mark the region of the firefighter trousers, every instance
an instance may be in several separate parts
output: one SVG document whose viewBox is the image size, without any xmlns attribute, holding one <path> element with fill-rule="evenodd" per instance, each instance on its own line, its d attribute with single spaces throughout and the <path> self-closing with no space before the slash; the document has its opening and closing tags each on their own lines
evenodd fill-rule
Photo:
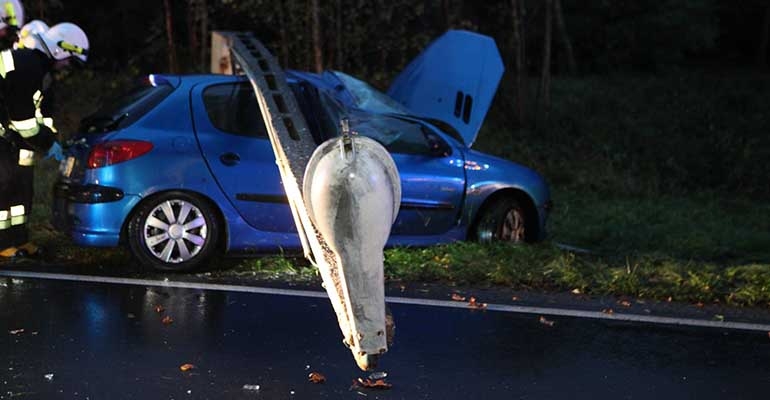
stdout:
<svg viewBox="0 0 770 400">
<path fill-rule="evenodd" d="M 21 153 L 22 149 L 15 144 L 0 137 L 0 251 L 7 248 L 21 245 L 28 242 L 27 224 L 31 213 L 34 188 L 34 167 L 20 165 Z"/>
</svg>

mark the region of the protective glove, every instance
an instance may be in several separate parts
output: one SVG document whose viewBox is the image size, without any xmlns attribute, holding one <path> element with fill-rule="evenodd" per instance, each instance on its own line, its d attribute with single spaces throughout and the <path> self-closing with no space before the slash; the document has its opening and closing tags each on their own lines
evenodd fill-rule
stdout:
<svg viewBox="0 0 770 400">
<path fill-rule="evenodd" d="M 54 158 L 58 161 L 63 161 L 65 158 L 62 147 L 61 146 L 58 142 L 54 142 L 51 147 L 48 151 L 45 157 L 46 159 L 50 158 Z"/>
</svg>

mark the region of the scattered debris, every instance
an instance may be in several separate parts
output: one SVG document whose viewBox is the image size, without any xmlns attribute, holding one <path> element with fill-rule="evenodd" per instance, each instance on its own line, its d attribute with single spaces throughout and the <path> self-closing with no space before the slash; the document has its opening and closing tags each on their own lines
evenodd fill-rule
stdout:
<svg viewBox="0 0 770 400">
<path fill-rule="evenodd" d="M 353 386 L 358 387 L 373 389 L 379 389 L 386 390 L 392 388 L 392 384 L 385 382 L 384 379 L 378 379 L 376 380 L 359 378 L 353 382 Z"/>
<path fill-rule="evenodd" d="M 483 303 L 477 302 L 476 298 L 474 297 L 470 297 L 468 304 L 469 307 L 473 309 L 486 309 L 487 307 L 487 303 Z"/>
<path fill-rule="evenodd" d="M 607 308 L 602 310 L 602 313 L 609 315 L 613 315 L 614 314 L 614 310 L 611 308 Z"/>
<path fill-rule="evenodd" d="M 574 288 L 576 289 L 573 289 L 571 293 L 577 295 L 578 295 L 582 294 L 581 290 L 578 288 Z"/>
<path fill-rule="evenodd" d="M 325 376 L 323 374 L 316 372 L 311 372 L 308 376 L 308 380 L 313 383 L 316 384 L 320 384 L 325 382 L 326 380 Z"/>
<path fill-rule="evenodd" d="M 673 301 L 673 297 L 669 296 L 666 300 L 667 302 L 671 302 Z"/>
<path fill-rule="evenodd" d="M 514 301 L 518 301 L 519 299 L 519 297 L 517 296 L 512 296 L 511 300 Z"/>
<path fill-rule="evenodd" d="M 725 319 L 724 315 L 719 314 L 715 314 L 717 315 L 714 315 L 714 320 L 721 322 L 724 322 L 725 320 Z"/>
<path fill-rule="evenodd" d="M 165 310 L 163 306 L 161 305 L 156 305 L 154 308 L 156 313 L 163 313 Z"/>
<path fill-rule="evenodd" d="M 188 363 L 181 365 L 180 368 L 181 371 L 186 372 L 191 370 L 195 368 L 196 367 L 192 364 Z"/>
<path fill-rule="evenodd" d="M 17 335 L 25 332 L 25 329 L 21 328 L 23 329 L 18 329 L 9 331 L 10 334 L 13 335 Z"/>
<path fill-rule="evenodd" d="M 456 293 L 454 293 L 451 295 L 451 299 L 455 301 L 465 301 L 466 299 L 465 297 L 460 295 Z"/>
<path fill-rule="evenodd" d="M 260 385 L 256 385 L 244 384 L 242 388 L 243 390 L 254 391 L 259 391 L 260 389 Z"/>
<path fill-rule="evenodd" d="M 544 316 L 540 316 L 539 319 L 539 321 L 540 323 L 549 327 L 553 327 L 555 325 L 555 321 L 546 319 Z"/>
<path fill-rule="evenodd" d="M 617 303 L 624 307 L 629 308 L 627 307 L 631 307 L 632 303 L 626 300 L 622 300 Z"/>
<path fill-rule="evenodd" d="M 375 380 L 382 379 L 386 378 L 388 376 L 387 372 L 373 372 L 373 373 L 369 375 L 369 379 Z"/>
<path fill-rule="evenodd" d="M 168 325 L 169 325 L 173 323 L 173 319 L 169 316 L 165 316 L 161 321 L 163 324 Z"/>
<path fill-rule="evenodd" d="M 53 380 L 54 374 L 52 373 L 47 373 L 49 374 L 45 374 L 44 377 L 48 382 L 49 380 L 49 382 Z"/>
</svg>

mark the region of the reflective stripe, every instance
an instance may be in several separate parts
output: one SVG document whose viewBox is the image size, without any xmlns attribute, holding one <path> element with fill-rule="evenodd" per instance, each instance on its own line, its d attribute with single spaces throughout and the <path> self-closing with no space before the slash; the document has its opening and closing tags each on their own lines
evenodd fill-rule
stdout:
<svg viewBox="0 0 770 400">
<path fill-rule="evenodd" d="M 35 163 L 34 155 L 35 155 L 34 151 L 29 150 L 25 149 L 19 149 L 19 159 L 18 164 L 21 166 L 33 166 Z"/>
<path fill-rule="evenodd" d="M 10 211 L 11 219 L 11 224 L 12 226 L 24 224 L 27 219 L 25 213 L 25 209 L 24 205 L 17 205 L 11 207 Z"/>
<path fill-rule="evenodd" d="M 11 128 L 18 132 L 24 139 L 31 137 L 35 135 L 39 132 L 39 127 L 36 118 L 31 118 L 26 120 L 20 121 L 10 121 Z"/>
<path fill-rule="evenodd" d="M 4 210 L 0 211 L 0 230 L 2 230 L 7 229 L 11 227 L 11 222 L 9 218 L 9 211 L 7 210 Z"/>
<path fill-rule="evenodd" d="M 0 76 L 4 77 L 10 72 L 15 71 L 15 65 L 12 54 L 11 50 L 6 50 L 1 52 L 0 53 Z"/>
<path fill-rule="evenodd" d="M 47 127 L 54 133 L 58 133 L 57 129 L 54 127 L 54 123 L 53 118 L 49 117 L 45 117 L 41 120 L 43 121 L 43 125 Z"/>
</svg>

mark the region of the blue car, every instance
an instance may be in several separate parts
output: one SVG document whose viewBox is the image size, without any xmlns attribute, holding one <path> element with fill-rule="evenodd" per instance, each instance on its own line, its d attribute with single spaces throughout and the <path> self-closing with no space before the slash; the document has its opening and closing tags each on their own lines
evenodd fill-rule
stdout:
<svg viewBox="0 0 770 400">
<path fill-rule="evenodd" d="M 99 247 L 126 245 L 139 262 L 159 270 L 189 270 L 201 265 L 217 252 L 248 254 L 301 248 L 300 242 L 265 125 L 252 85 L 243 75 L 148 75 L 132 90 L 84 119 L 68 150 L 70 156 L 62 163 L 54 191 L 53 220 L 56 227 L 68 233 L 77 245 Z M 421 246 L 464 240 L 527 242 L 542 241 L 551 200 L 547 183 L 532 169 L 470 149 L 494 96 L 503 68 L 494 41 L 487 37 L 465 31 L 450 31 L 432 44 L 398 76 L 386 94 L 339 70 L 317 73 L 286 71 L 285 75 L 316 144 L 339 135 L 340 119 L 348 118 L 352 131 L 375 139 L 389 150 L 398 168 L 402 186 L 401 208 L 391 230 L 388 246 Z M 459 45 L 465 53 L 456 54 Z"/>
</svg>

